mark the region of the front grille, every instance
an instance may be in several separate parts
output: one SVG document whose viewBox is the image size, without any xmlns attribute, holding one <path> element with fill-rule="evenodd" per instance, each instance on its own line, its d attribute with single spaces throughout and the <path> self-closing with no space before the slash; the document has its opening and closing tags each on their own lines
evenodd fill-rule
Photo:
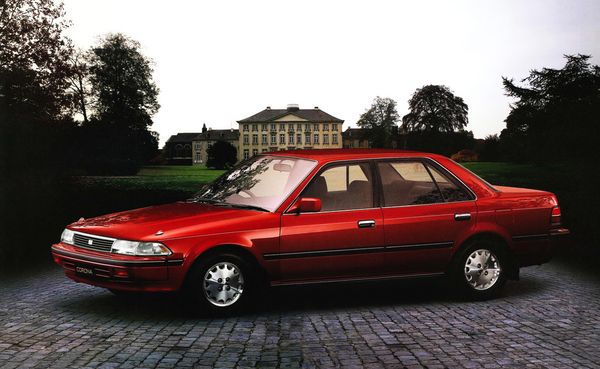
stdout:
<svg viewBox="0 0 600 369">
<path fill-rule="evenodd" d="M 114 241 L 113 239 L 100 238 L 78 233 L 74 233 L 74 245 L 78 247 L 99 251 L 110 252 L 112 245 Z"/>
</svg>

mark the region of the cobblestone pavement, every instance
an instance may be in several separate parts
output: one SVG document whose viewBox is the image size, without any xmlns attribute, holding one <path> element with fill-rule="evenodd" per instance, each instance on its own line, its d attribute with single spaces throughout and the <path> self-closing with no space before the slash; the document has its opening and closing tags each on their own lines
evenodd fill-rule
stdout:
<svg viewBox="0 0 600 369">
<path fill-rule="evenodd" d="M 594 274 L 574 273 L 577 269 L 557 263 L 523 269 L 521 282 L 508 282 L 502 298 L 485 302 L 467 302 L 458 300 L 438 281 L 420 281 L 334 286 L 281 288 L 272 290 L 262 307 L 244 315 L 232 318 L 207 319 L 181 311 L 177 298 L 168 295 L 144 297 L 131 301 L 119 299 L 107 291 L 67 280 L 58 268 L 47 268 L 32 276 L 0 281 L 0 368 L 29 367 L 151 368 L 188 367 L 208 368 L 215 367 L 347 368 L 458 367 L 476 368 L 519 367 L 600 367 L 600 282 Z"/>
</svg>

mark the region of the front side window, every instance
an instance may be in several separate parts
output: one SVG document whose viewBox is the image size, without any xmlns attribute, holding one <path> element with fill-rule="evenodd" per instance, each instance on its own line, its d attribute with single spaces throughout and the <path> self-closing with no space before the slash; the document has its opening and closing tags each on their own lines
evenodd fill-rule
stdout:
<svg viewBox="0 0 600 369">
<path fill-rule="evenodd" d="M 370 167 L 368 163 L 356 163 L 352 164 L 345 164 L 329 167 L 315 177 L 303 192 L 301 197 L 319 198 L 322 202 L 322 211 L 330 211 L 371 208 L 374 206 L 373 197 L 373 182 Z"/>
<path fill-rule="evenodd" d="M 439 171 L 430 165 L 419 161 L 399 161 L 397 162 L 382 162 L 378 163 L 378 167 L 381 178 L 385 206 L 398 206 L 439 203 L 453 201 L 463 201 L 471 198 L 464 190 L 460 188 Z"/>
<path fill-rule="evenodd" d="M 242 162 L 218 178 L 213 182 L 203 187 L 191 201 L 206 202 L 216 205 L 251 206 L 260 208 L 270 211 L 276 210 L 279 206 L 309 173 L 316 166 L 316 162 L 310 160 L 264 155 Z"/>
</svg>

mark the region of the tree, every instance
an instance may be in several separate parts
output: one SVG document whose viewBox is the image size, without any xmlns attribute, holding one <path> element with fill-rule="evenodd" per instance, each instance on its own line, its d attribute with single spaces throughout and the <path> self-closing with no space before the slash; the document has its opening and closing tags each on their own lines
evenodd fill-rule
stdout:
<svg viewBox="0 0 600 369">
<path fill-rule="evenodd" d="M 496 134 L 486 136 L 483 140 L 481 140 L 477 143 L 476 150 L 479 154 L 479 159 L 482 161 L 499 161 L 501 158 L 501 154 L 500 137 Z"/>
<path fill-rule="evenodd" d="M 70 88 L 73 94 L 75 109 L 77 111 L 82 115 L 84 124 L 89 123 L 88 116 L 88 107 L 91 93 L 90 90 L 89 76 L 88 55 L 82 51 L 78 50 L 72 54 L 70 60 L 71 74 L 68 78 Z"/>
<path fill-rule="evenodd" d="M 206 165 L 210 168 L 220 169 L 224 169 L 228 167 L 232 166 L 236 163 L 237 159 L 237 151 L 235 147 L 228 142 L 219 140 L 209 147 L 207 151 L 207 156 L 208 156 Z"/>
<path fill-rule="evenodd" d="M 52 120 L 69 115 L 70 97 L 66 92 L 67 78 L 70 73 L 68 59 L 72 52 L 71 42 L 62 34 L 70 24 L 64 17 L 63 3 L 56 4 L 51 0 L 3 0 L 0 7 L 0 102 L 3 112 L 11 117 L 19 116 L 18 122 L 24 119 Z"/>
<path fill-rule="evenodd" d="M 585 161 L 597 157 L 596 147 L 600 137 L 600 131 L 597 126 L 600 121 L 600 67 L 589 63 L 590 55 L 565 55 L 566 63 L 562 69 L 545 68 L 531 71 L 529 76 L 522 80 L 522 85 L 517 85 L 513 79 L 503 78 L 504 87 L 507 95 L 516 99 L 506 120 L 506 127 L 501 134 L 501 142 L 503 149 L 510 159 L 543 162 L 558 160 L 564 161 L 574 159 Z"/>
<path fill-rule="evenodd" d="M 90 79 L 93 89 L 94 106 L 98 119 L 105 122 L 127 128 L 146 130 L 152 123 L 152 117 L 160 107 L 157 100 L 158 89 L 152 79 L 152 61 L 141 53 L 139 43 L 121 34 L 110 34 L 100 41 L 100 45 L 92 49 L 89 65 Z"/>
<path fill-rule="evenodd" d="M 403 127 L 406 132 L 420 131 L 441 132 L 451 132 L 463 130 L 468 123 L 468 107 L 461 97 L 455 96 L 448 87 L 441 85 L 427 85 L 419 89 L 417 89 L 409 101 L 409 106 L 410 112 L 403 117 Z"/>
<path fill-rule="evenodd" d="M 99 45 L 91 49 L 84 63 L 76 64 L 83 73 L 89 70 L 89 81 L 91 96 L 86 96 L 86 82 L 79 83 L 79 78 L 74 78 L 72 82 L 80 97 L 81 105 L 85 105 L 89 97 L 94 114 L 87 125 L 91 127 L 83 137 L 86 147 L 86 157 L 83 163 L 89 173 L 102 174 L 114 174 L 131 174 L 136 172 L 142 164 L 155 157 L 158 150 L 157 134 L 148 130 L 152 123 L 152 117 L 160 107 L 157 100 L 158 89 L 152 79 L 152 62 L 140 52 L 139 43 L 121 34 L 110 34 L 101 40 Z"/>
<path fill-rule="evenodd" d="M 399 118 L 396 108 L 397 103 L 392 98 L 384 98 L 377 96 L 374 100 L 370 108 L 365 111 L 358 120 L 357 125 L 365 130 L 365 137 L 371 142 L 371 146 L 375 148 L 389 148 L 392 144 L 392 137 L 398 122 Z"/>
</svg>

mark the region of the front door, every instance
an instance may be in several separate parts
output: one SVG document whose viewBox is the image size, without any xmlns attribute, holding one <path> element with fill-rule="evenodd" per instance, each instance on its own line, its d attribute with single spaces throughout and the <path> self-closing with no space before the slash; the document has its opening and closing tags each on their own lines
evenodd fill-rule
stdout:
<svg viewBox="0 0 600 369">
<path fill-rule="evenodd" d="M 319 198 L 322 202 L 321 212 L 282 215 L 280 253 L 271 257 L 279 258 L 282 278 L 285 282 L 318 280 L 348 279 L 379 273 L 383 266 L 383 247 L 384 239 L 382 211 L 375 200 L 374 192 L 373 169 L 369 161 L 328 165 L 316 175 L 299 197 Z"/>
<path fill-rule="evenodd" d="M 381 161 L 377 165 L 382 184 L 386 255 L 386 273 L 392 275 L 443 273 L 450 261 L 455 240 L 470 232 L 476 221 L 476 207 L 473 194 L 442 168 L 429 162 L 417 160 Z"/>
</svg>

